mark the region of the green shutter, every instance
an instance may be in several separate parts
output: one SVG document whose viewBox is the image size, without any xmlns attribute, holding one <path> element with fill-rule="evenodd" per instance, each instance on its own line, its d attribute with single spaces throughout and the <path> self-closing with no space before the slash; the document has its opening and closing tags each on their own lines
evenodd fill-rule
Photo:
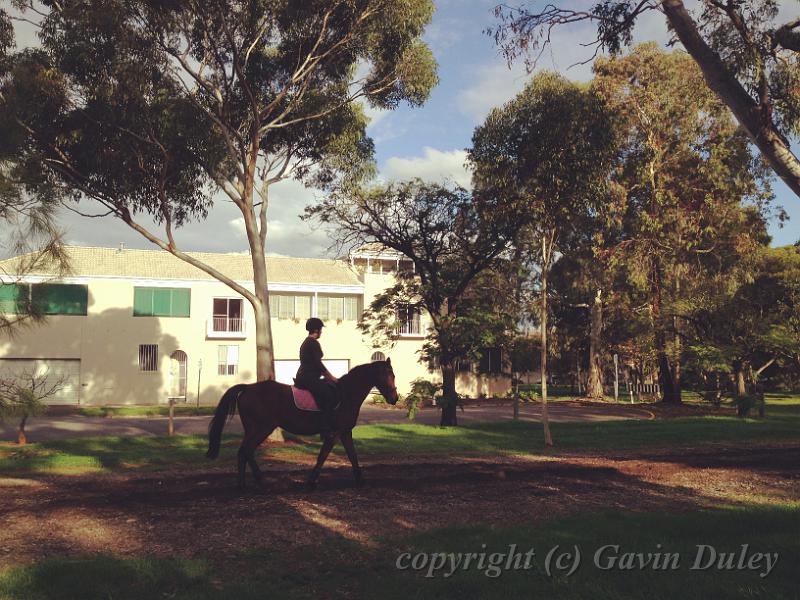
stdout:
<svg viewBox="0 0 800 600">
<path fill-rule="evenodd" d="M 153 316 L 153 288 L 146 288 L 134 287 L 134 316 Z"/>
<path fill-rule="evenodd" d="M 86 315 L 88 302 L 88 286 L 71 284 L 37 284 L 32 287 L 32 300 L 36 308 L 40 313 L 48 315 Z"/>
<path fill-rule="evenodd" d="M 24 312 L 24 305 L 28 295 L 28 290 L 29 286 L 25 284 L 0 284 L 0 312 L 5 313 L 14 314 Z"/>
<path fill-rule="evenodd" d="M 179 317 L 190 317 L 191 290 L 188 288 L 180 288 L 172 290 L 172 311 L 170 316 Z"/>
<path fill-rule="evenodd" d="M 134 316 L 184 317 L 190 317 L 191 293 L 190 288 L 155 288 L 135 287 L 134 292 Z"/>
<path fill-rule="evenodd" d="M 171 312 L 172 290 L 168 288 L 153 288 L 153 316 L 170 316 Z"/>
</svg>

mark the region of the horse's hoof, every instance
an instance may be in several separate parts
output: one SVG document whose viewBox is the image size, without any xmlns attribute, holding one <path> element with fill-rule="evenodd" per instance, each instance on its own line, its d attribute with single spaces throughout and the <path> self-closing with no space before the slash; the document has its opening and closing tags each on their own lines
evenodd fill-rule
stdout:
<svg viewBox="0 0 800 600">
<path fill-rule="evenodd" d="M 305 486 L 307 491 L 312 492 L 316 490 L 317 486 L 317 482 L 315 481 L 310 480 L 306 482 Z"/>
</svg>

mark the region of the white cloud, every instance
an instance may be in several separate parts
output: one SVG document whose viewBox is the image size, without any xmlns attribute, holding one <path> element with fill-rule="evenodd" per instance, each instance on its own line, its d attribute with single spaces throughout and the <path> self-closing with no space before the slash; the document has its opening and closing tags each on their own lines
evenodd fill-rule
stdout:
<svg viewBox="0 0 800 600">
<path fill-rule="evenodd" d="M 294 181 L 286 181 L 272 186 L 268 216 L 267 253 L 303 257 L 321 257 L 326 255 L 331 241 L 323 231 L 313 229 L 311 225 L 298 218 L 306 205 L 315 202 L 317 193 Z M 238 209 L 220 193 L 215 199 L 215 204 L 205 220 L 190 223 L 174 231 L 178 248 L 189 251 L 232 252 L 246 252 L 248 248 L 244 227 L 244 220 Z M 65 231 L 67 242 L 75 245 L 116 247 L 121 243 L 130 248 L 156 249 L 154 245 L 120 221 L 111 216 L 92 219 L 64 210 L 59 219 L 61 226 Z M 156 235 L 163 238 L 163 229 L 144 216 L 138 215 L 137 221 Z M 100 213 L 95 202 L 85 201 L 79 205 L 82 212 Z"/>
<path fill-rule="evenodd" d="M 491 109 L 503 104 L 512 98 L 523 89 L 528 79 L 524 66 L 519 62 L 515 63 L 511 69 L 503 62 L 492 61 L 494 62 L 473 68 L 474 78 L 471 84 L 459 92 L 456 98 L 458 109 L 464 114 L 478 122 L 482 122 Z"/>
<path fill-rule="evenodd" d="M 467 154 L 462 150 L 442 151 L 425 146 L 421 157 L 392 157 L 386 161 L 381 173 L 384 179 L 393 180 L 406 180 L 418 177 L 426 181 L 437 182 L 452 181 L 464 187 L 470 187 L 471 176 L 465 165 Z"/>
<path fill-rule="evenodd" d="M 497 54 L 491 61 L 471 66 L 472 82 L 460 90 L 456 97 L 457 107 L 462 113 L 478 122 L 482 122 L 492 108 L 500 106 L 511 99 L 522 90 L 531 77 L 526 68 L 522 57 L 515 60 L 510 69 L 504 58 Z M 556 71 L 573 81 L 588 81 L 592 76 L 592 64 L 596 47 L 590 44 L 596 39 L 596 26 L 590 22 L 553 29 L 551 43 L 536 58 L 535 72 L 543 70 Z M 662 13 L 651 10 L 640 17 L 634 30 L 634 44 L 653 39 L 664 46 L 670 40 Z"/>
</svg>

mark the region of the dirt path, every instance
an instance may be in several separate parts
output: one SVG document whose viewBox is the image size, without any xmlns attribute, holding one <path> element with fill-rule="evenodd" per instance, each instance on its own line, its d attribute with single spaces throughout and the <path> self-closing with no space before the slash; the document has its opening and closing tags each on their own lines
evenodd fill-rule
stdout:
<svg viewBox="0 0 800 600">
<path fill-rule="evenodd" d="M 800 443 L 767 446 L 621 454 L 613 456 L 512 457 L 493 459 L 440 459 L 404 461 L 365 461 L 366 487 L 353 488 L 349 467 L 337 456 L 324 472 L 317 492 L 305 492 L 302 483 L 310 465 L 307 456 L 294 462 L 272 458 L 263 460 L 270 487 L 266 492 L 237 493 L 231 464 L 212 470 L 182 474 L 0 477 L 0 565 L 57 556 L 107 552 L 125 555 L 145 553 L 193 555 L 213 549 L 229 552 L 270 545 L 315 543 L 335 535 L 370 545 L 374 536 L 389 536 L 408 531 L 465 523 L 528 523 L 586 509 L 644 510 L 649 509 L 687 510 L 715 503 L 771 503 L 800 498 Z"/>
</svg>

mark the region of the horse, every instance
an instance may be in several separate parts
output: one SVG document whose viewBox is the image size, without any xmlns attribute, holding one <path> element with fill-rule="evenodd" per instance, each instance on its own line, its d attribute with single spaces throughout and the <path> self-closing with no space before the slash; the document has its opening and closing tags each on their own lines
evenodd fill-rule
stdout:
<svg viewBox="0 0 800 600">
<path fill-rule="evenodd" d="M 278 427 L 297 435 L 312 435 L 321 433 L 323 415 L 321 411 L 300 410 L 295 404 L 291 386 L 274 381 L 262 381 L 250 384 L 239 384 L 232 387 L 223 394 L 209 425 L 209 446 L 206 456 L 212 460 L 219 455 L 222 431 L 226 422 L 235 414 L 237 407 L 244 430 L 244 436 L 238 451 L 238 487 L 243 490 L 245 486 L 246 467 L 249 463 L 256 484 L 263 488 L 263 476 L 255 460 L 255 449 Z M 363 479 L 352 438 L 352 430 L 356 423 L 361 406 L 371 390 L 375 386 L 388 402 L 393 405 L 397 403 L 398 397 L 394 373 L 389 359 L 356 366 L 338 380 L 338 391 L 341 401 L 335 412 L 333 430 L 339 433 L 325 436 L 316 463 L 306 483 L 309 489 L 314 489 L 323 465 L 335 443 L 337 435 L 341 440 L 352 466 L 356 484 L 361 485 Z"/>
</svg>

